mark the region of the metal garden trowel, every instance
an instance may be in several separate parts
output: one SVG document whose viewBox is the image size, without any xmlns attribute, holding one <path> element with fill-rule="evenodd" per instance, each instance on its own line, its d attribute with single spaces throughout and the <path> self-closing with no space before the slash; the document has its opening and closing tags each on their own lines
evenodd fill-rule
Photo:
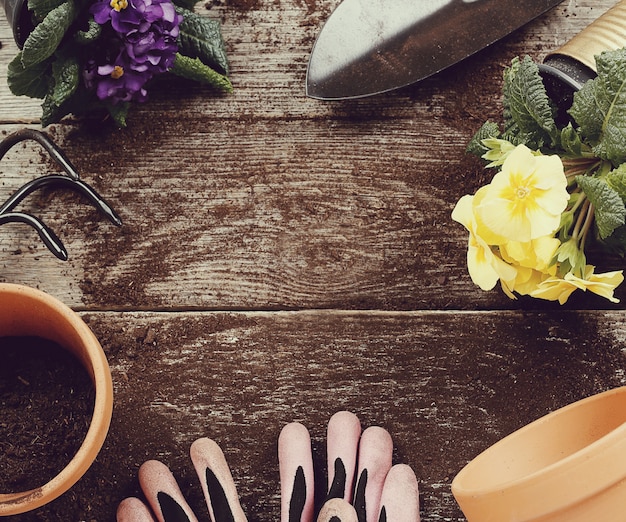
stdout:
<svg viewBox="0 0 626 522">
<path fill-rule="evenodd" d="M 306 92 L 309 97 L 327 100 L 363 97 L 388 91 L 411 84 L 434 74 L 458 62 L 497 41 L 563 1 L 561 0 L 344 0 L 334 11 L 319 34 L 311 55 L 307 73 Z M 626 0 L 624 0 L 551 58 L 552 64 L 546 68 L 547 74 L 558 73 L 570 59 L 554 58 L 576 54 L 572 59 L 577 63 L 581 63 L 593 73 L 594 53 L 623 46 L 626 38 L 625 23 Z M 590 39 L 595 45 L 588 46 Z"/>
</svg>

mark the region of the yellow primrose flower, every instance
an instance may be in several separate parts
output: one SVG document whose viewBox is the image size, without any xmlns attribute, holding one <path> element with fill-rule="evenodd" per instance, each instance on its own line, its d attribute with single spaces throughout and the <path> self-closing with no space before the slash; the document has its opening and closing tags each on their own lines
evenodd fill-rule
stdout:
<svg viewBox="0 0 626 522">
<path fill-rule="evenodd" d="M 559 227 L 562 213 L 566 208 L 569 198 L 567 190 L 567 182 L 561 160 L 557 155 L 548 156 L 536 155 L 524 145 L 518 145 L 505 159 L 501 171 L 496 174 L 490 184 L 486 186 L 486 193 L 476 209 L 478 220 L 494 233 L 513 241 L 526 242 L 545 236 L 552 235 Z"/>
<path fill-rule="evenodd" d="M 465 195 L 458 201 L 452 213 L 452 219 L 463 225 L 469 232 L 467 259 L 468 271 L 473 282 L 483 290 L 492 290 L 500 278 L 509 280 L 515 278 L 516 270 L 498 257 L 484 239 L 476 232 L 477 226 L 473 211 L 473 196 Z"/>
<path fill-rule="evenodd" d="M 537 289 L 541 283 L 551 276 L 549 273 L 540 271 L 519 265 L 512 265 L 516 268 L 517 274 L 514 280 L 501 280 L 502 289 L 506 295 L 512 299 L 516 299 L 514 292 L 520 295 L 529 295 Z"/>
<path fill-rule="evenodd" d="M 557 267 L 553 262 L 554 256 L 560 244 L 559 240 L 551 236 L 546 236 L 524 243 L 511 241 L 499 246 L 500 253 L 503 259 L 515 268 L 517 272 L 515 279 L 502 281 L 502 290 L 511 298 L 515 298 L 513 292 L 523 295 L 527 295 L 537 289 L 538 285 L 549 277 L 556 275 Z"/>
<path fill-rule="evenodd" d="M 504 244 L 508 242 L 508 238 L 496 233 L 481 220 L 481 216 L 477 209 L 482 205 L 488 195 L 489 189 L 488 185 L 480 188 L 475 194 L 472 201 L 472 211 L 475 224 L 475 233 L 479 235 L 488 245 L 496 246 Z"/>
<path fill-rule="evenodd" d="M 588 290 L 609 300 L 614 303 L 618 303 L 619 299 L 615 298 L 613 294 L 616 287 L 620 285 L 624 280 L 623 271 L 616 271 L 599 274 L 594 273 L 595 266 L 587 265 L 585 271 L 584 278 L 577 277 L 570 272 L 566 274 L 563 278 L 551 277 L 539 284 L 538 288 L 529 294 L 533 297 L 550 300 L 558 300 L 560 304 L 564 304 L 574 290 L 579 289 L 584 291 Z"/>
<path fill-rule="evenodd" d="M 508 242 L 500 246 L 500 250 L 503 258 L 509 263 L 516 264 L 542 272 L 551 271 L 553 276 L 556 272 L 556 266 L 553 262 L 557 250 L 561 245 L 560 239 L 551 236 L 544 236 L 524 243 L 513 241 Z"/>
</svg>

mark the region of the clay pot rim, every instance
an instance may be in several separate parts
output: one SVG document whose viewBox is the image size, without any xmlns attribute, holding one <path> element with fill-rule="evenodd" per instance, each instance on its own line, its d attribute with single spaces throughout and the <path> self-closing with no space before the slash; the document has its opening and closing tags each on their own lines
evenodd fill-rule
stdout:
<svg viewBox="0 0 626 522">
<path fill-rule="evenodd" d="M 623 415 L 624 421 L 589 444 L 531 473 L 515 478 L 484 486 L 476 482 L 474 475 L 479 467 L 487 465 L 497 454 L 508 446 L 520 450 L 525 440 L 529 441 L 543 431 L 548 435 L 554 423 L 563 423 L 567 418 L 582 413 L 591 414 L 605 403 L 612 401 L 620 401 L 626 408 L 626 386 L 591 396 L 554 411 L 530 423 L 500 440 L 473 459 L 457 474 L 452 483 L 452 491 L 460 505 L 479 503 L 488 506 L 492 500 L 498 499 L 497 503 L 501 503 L 503 498 L 517 495 L 527 500 L 526 511 L 538 513 L 533 515 L 544 514 L 536 501 L 543 496 L 552 495 L 553 508 L 554 512 L 572 502 L 571 497 L 578 496 L 579 500 L 590 497 L 626 478 L 626 469 L 622 466 L 610 466 L 621 456 L 626 454 L 626 415 Z M 601 480 L 592 484 L 584 480 L 576 482 L 568 479 L 574 474 L 584 477 L 587 470 L 599 464 L 605 466 L 606 472 Z M 567 488 L 560 487 L 567 483 Z"/>
<path fill-rule="evenodd" d="M 113 405 L 113 388 L 110 370 L 105 354 L 99 342 L 89 328 L 73 310 L 53 297 L 39 290 L 21 285 L 0 282 L 0 310 L 11 305 L 6 303 L 11 299 L 18 300 L 24 303 L 31 303 L 51 314 L 54 319 L 62 321 L 77 337 L 82 353 L 75 353 L 91 377 L 95 390 L 94 408 L 90 425 L 86 435 L 78 451 L 67 465 L 47 483 L 37 488 L 22 492 L 0 493 L 0 516 L 4 516 L 22 513 L 35 509 L 48 503 L 61 495 L 74 485 L 90 467 L 104 443 L 111 421 Z M 53 335 L 37 333 L 40 337 L 45 337 L 57 342 Z M 7 334 L 2 331 L 0 335 L 14 335 L 11 333 Z"/>
</svg>

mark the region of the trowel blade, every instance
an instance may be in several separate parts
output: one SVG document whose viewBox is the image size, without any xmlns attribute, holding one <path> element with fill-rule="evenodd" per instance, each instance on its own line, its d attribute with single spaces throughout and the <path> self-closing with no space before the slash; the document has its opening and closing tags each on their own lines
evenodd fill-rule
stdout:
<svg viewBox="0 0 626 522">
<path fill-rule="evenodd" d="M 306 92 L 309 97 L 329 100 L 362 97 L 384 92 L 411 84 L 434 74 L 460 61 L 504 37 L 561 2 L 563 0 L 344 0 L 331 15 L 322 29 L 312 50 L 307 71 Z"/>
</svg>

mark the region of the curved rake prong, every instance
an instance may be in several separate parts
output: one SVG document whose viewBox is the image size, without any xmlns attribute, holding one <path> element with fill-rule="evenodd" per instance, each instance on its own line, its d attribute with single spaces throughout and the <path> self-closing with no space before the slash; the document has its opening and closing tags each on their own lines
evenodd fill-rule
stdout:
<svg viewBox="0 0 626 522">
<path fill-rule="evenodd" d="M 79 179 L 75 179 L 59 174 L 50 174 L 33 180 L 25 184 L 16 191 L 0 208 L 0 215 L 11 211 L 26 197 L 37 189 L 48 186 L 60 186 L 72 189 L 82 194 L 103 214 L 116 226 L 121 226 L 122 222 L 120 218 L 112 208 L 91 186 Z"/>
<path fill-rule="evenodd" d="M 24 223 L 29 225 L 37 231 L 42 241 L 53 254 L 58 258 L 64 261 L 68 260 L 68 254 L 63 244 L 56 234 L 39 219 L 29 214 L 20 212 L 8 212 L 0 215 L 0 225 L 7 223 L 16 222 Z"/>
<path fill-rule="evenodd" d="M 9 149 L 19 142 L 30 139 L 38 142 L 63 169 L 72 179 L 79 180 L 79 175 L 76 169 L 69 159 L 65 155 L 46 134 L 34 129 L 25 128 L 17 131 L 7 136 L 0 144 L 0 160 L 4 156 Z"/>
</svg>

